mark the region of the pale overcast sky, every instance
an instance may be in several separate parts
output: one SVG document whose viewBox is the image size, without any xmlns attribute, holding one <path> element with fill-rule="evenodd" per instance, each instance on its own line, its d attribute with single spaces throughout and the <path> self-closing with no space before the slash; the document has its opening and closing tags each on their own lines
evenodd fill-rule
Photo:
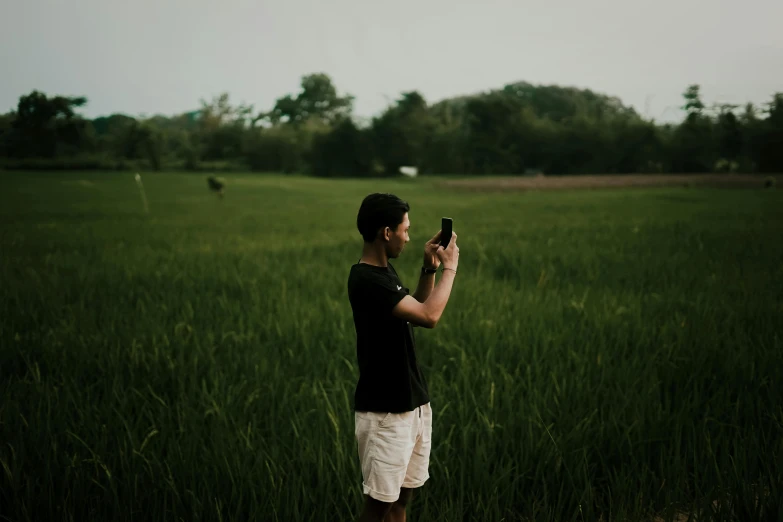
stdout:
<svg viewBox="0 0 783 522">
<path fill-rule="evenodd" d="M 90 104 L 82 111 L 88 118 L 120 111 L 132 115 L 173 114 L 197 108 L 201 98 L 208 99 L 226 90 L 234 103 L 245 102 L 267 110 L 277 97 L 298 91 L 300 76 L 313 72 L 329 73 L 340 92 L 355 95 L 355 114 L 365 117 L 377 114 L 402 91 L 417 89 L 430 101 L 495 88 L 514 81 L 578 86 L 617 96 L 640 112 L 660 120 L 680 119 L 681 93 L 689 83 L 700 83 L 706 102 L 764 102 L 783 87 L 783 0 L 514 0 L 398 0 L 394 1 L 348 0 L 2 0 L 0 10 L 0 112 L 15 107 L 18 97 L 36 88 L 50 94 L 87 95 Z"/>
</svg>

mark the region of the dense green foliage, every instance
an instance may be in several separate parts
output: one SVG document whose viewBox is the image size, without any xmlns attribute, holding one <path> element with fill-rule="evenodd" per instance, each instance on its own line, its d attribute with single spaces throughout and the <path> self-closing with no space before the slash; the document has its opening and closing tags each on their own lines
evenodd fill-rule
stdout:
<svg viewBox="0 0 783 522">
<path fill-rule="evenodd" d="M 780 325 L 783 309 L 783 199 L 777 190 L 648 189 L 475 194 L 438 187 L 438 180 L 323 180 L 298 176 L 226 175 L 226 198 L 208 193 L 203 175 L 173 174 L 143 175 L 151 214 L 144 216 L 132 173 L 5 173 L 0 198 L 0 393 L 0 519 L 19 521 L 60 520 L 317 521 L 354 519 L 361 504 L 361 478 L 354 439 L 351 399 L 357 376 L 354 330 L 346 290 L 348 271 L 362 251 L 354 220 L 362 197 L 375 190 L 391 191 L 411 202 L 411 242 L 395 265 L 407 285 L 415 289 L 423 244 L 438 228 L 442 214 L 454 217 L 461 250 L 459 273 L 445 315 L 435 330 L 416 329 L 418 355 L 430 384 L 434 414 L 431 478 L 414 499 L 408 516 L 416 521 L 651 520 L 653 512 L 669 518 L 677 509 L 721 520 L 780 520 L 783 495 L 783 395 L 783 348 Z"/>
<path fill-rule="evenodd" d="M 231 104 L 227 93 L 201 103 L 201 108 L 182 115 L 139 118 L 116 114 L 87 121 L 74 110 L 86 103 L 86 98 L 49 97 L 36 91 L 21 97 L 16 111 L 0 116 L 0 165 L 9 168 L 61 168 L 219 170 L 236 169 L 336 176 L 374 177 L 396 174 L 401 165 L 415 166 L 427 174 L 526 174 L 753 172 L 783 172 L 783 94 L 775 94 L 765 107 L 720 105 L 706 107 L 695 84 L 684 92 L 685 119 L 678 125 L 662 125 L 645 119 L 613 97 L 574 88 L 513 83 L 492 91 L 429 104 L 418 92 L 404 92 L 396 102 L 369 122 L 358 122 L 352 115 L 352 96 L 339 94 L 327 74 L 303 76 L 298 94 L 281 96 L 270 110 L 256 111 L 252 106 Z"/>
</svg>

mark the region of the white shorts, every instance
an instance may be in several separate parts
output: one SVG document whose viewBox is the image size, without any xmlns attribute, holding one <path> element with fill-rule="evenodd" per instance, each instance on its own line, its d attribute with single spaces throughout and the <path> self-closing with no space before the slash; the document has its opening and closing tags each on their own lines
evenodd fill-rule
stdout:
<svg viewBox="0 0 783 522">
<path fill-rule="evenodd" d="M 432 420 L 432 409 L 428 403 L 410 412 L 399 413 L 355 412 L 355 433 L 357 440 L 363 479 L 363 493 L 381 502 L 395 502 L 398 498 L 402 487 L 411 489 L 420 487 L 429 478 L 428 469 L 431 446 Z"/>
</svg>

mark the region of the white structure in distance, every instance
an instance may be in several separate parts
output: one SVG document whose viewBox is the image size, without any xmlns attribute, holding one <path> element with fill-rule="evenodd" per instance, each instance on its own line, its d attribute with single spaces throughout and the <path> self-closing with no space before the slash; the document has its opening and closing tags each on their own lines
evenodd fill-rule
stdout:
<svg viewBox="0 0 783 522">
<path fill-rule="evenodd" d="M 404 175 L 408 177 L 414 178 L 418 175 L 418 171 L 417 167 L 411 166 L 402 166 L 399 168 L 399 172 Z"/>
</svg>

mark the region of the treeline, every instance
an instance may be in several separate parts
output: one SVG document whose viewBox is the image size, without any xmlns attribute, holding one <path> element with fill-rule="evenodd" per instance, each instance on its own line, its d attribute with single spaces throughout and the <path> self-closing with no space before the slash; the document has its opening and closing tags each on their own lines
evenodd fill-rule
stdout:
<svg viewBox="0 0 783 522">
<path fill-rule="evenodd" d="M 248 170 L 311 174 L 319 176 L 380 176 L 397 174 L 400 166 L 414 166 L 426 174 L 530 174 L 757 172 L 783 172 L 783 93 L 777 93 L 762 107 L 721 104 L 706 107 L 695 84 L 684 91 L 684 118 L 680 124 L 659 124 L 645 119 L 617 98 L 574 88 L 513 83 L 493 91 L 429 103 L 416 91 L 406 93 L 369 122 L 358 122 L 352 115 L 353 96 L 338 93 L 327 74 L 303 76 L 299 92 L 279 98 L 271 109 L 259 111 L 248 105 L 232 105 L 227 94 L 203 102 L 198 110 L 178 115 L 137 118 L 117 113 L 89 121 L 76 112 L 88 102 L 84 97 L 51 96 L 35 91 L 20 98 L 16 110 L 0 116 L 0 166 L 11 169 L 39 168 L 179 170 Z"/>
</svg>

